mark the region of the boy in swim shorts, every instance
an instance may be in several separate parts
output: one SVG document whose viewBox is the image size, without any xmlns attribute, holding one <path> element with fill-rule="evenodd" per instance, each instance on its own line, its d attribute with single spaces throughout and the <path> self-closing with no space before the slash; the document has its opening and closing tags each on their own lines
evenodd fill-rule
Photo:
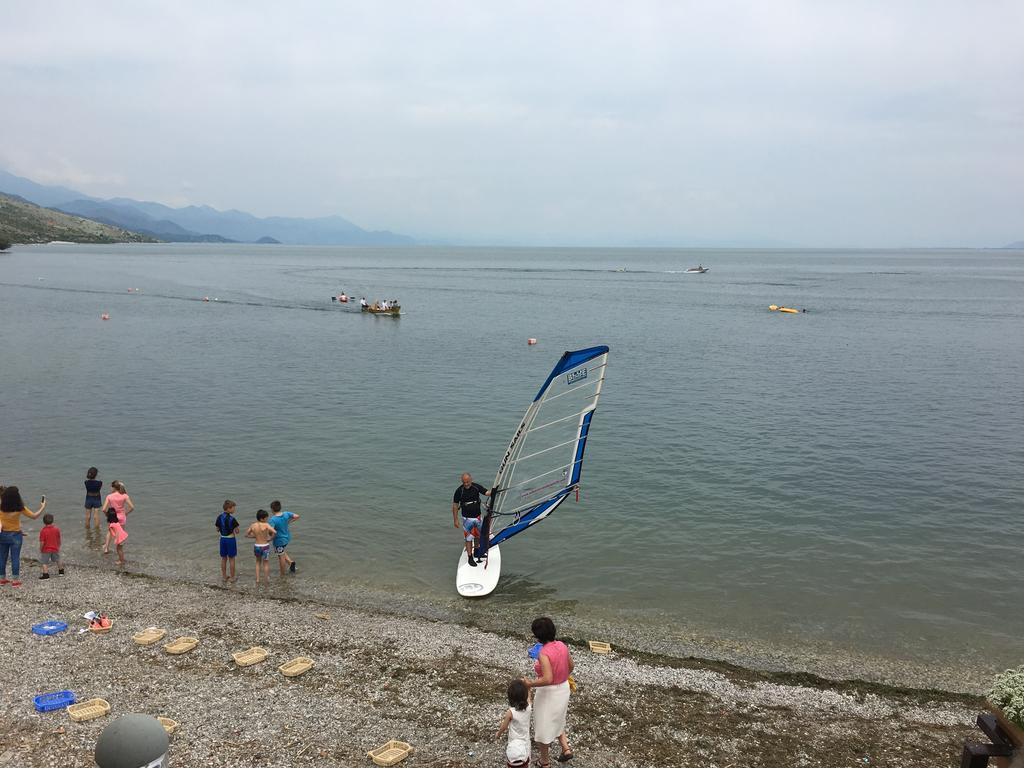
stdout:
<svg viewBox="0 0 1024 768">
<path fill-rule="evenodd" d="M 237 547 L 236 534 L 239 524 L 234 515 L 236 504 L 230 500 L 225 500 L 222 507 L 223 511 L 216 520 L 215 525 L 220 534 L 220 548 L 222 581 L 227 582 L 236 582 L 236 576 L 235 559 L 237 555 Z M 228 567 L 230 563 L 230 579 L 228 575 Z"/>
<path fill-rule="evenodd" d="M 254 546 L 254 555 L 256 559 L 256 585 L 260 583 L 261 569 L 265 580 L 269 583 L 269 557 L 273 539 L 275 535 L 275 529 L 266 522 L 269 516 L 267 510 L 259 509 L 256 515 L 257 522 L 251 524 L 245 537 L 255 539 Z"/>
<path fill-rule="evenodd" d="M 286 569 L 292 573 L 296 571 L 295 561 L 287 554 L 286 549 L 291 539 L 289 527 L 290 521 L 297 521 L 301 515 L 287 511 L 282 511 L 281 501 L 275 500 L 271 503 L 271 512 L 273 513 L 268 522 L 275 530 L 275 536 L 273 542 L 275 552 L 279 557 L 280 575 L 285 575 Z"/>
</svg>

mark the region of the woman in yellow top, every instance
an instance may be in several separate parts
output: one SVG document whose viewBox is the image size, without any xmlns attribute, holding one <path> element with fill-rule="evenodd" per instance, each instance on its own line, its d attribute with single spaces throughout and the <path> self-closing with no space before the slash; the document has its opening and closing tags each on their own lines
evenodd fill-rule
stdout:
<svg viewBox="0 0 1024 768">
<path fill-rule="evenodd" d="M 21 529 L 21 516 L 36 519 L 42 514 L 46 506 L 45 495 L 37 512 L 33 512 L 24 505 L 19 490 L 16 486 L 7 486 L 0 494 L 0 585 L 10 584 L 15 587 L 21 586 L 20 576 L 20 558 L 23 536 Z M 7 564 L 9 556 L 12 562 L 12 580 L 7 579 Z"/>
</svg>

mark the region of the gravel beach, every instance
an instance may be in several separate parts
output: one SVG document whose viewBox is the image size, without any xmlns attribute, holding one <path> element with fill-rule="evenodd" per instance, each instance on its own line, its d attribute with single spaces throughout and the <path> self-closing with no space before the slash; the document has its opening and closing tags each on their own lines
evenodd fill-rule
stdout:
<svg viewBox="0 0 1024 768">
<path fill-rule="evenodd" d="M 366 752 L 393 738 L 411 743 L 416 750 L 403 766 L 504 766 L 504 743 L 494 739 L 508 680 L 530 671 L 528 625 L 533 616 L 524 616 L 522 636 L 290 596 L 274 583 L 257 591 L 251 584 L 222 587 L 70 564 L 67 575 L 41 582 L 37 565 L 23 561 L 23 588 L 0 587 L 4 619 L 0 631 L 4 654 L 0 711 L 0 767 L 91 766 L 95 739 L 113 716 L 133 712 L 170 717 L 181 725 L 171 738 L 172 766 L 371 766 Z M 754 671 L 712 661 L 666 657 L 620 647 L 609 655 L 592 654 L 571 626 L 559 625 L 559 633 L 572 646 L 579 688 L 569 703 L 569 730 L 578 766 L 956 766 L 964 738 L 971 734 L 980 702 L 974 696 Z M 38 714 L 31 703 L 35 694 L 71 688 L 80 701 L 99 696 L 112 704 L 111 717 L 75 724 L 64 711 Z M 80 633 L 86 610 L 107 611 L 116 623 L 108 634 Z M 296 655 L 314 658 L 315 666 L 302 677 L 286 678 L 276 668 Z M 256 645 L 270 651 L 265 663 L 237 668 L 230 654 Z M 164 643 L 183 634 L 199 637 L 199 647 L 179 657 L 164 653 Z M 167 630 L 166 640 L 146 648 L 134 644 L 131 635 L 152 625 Z M 69 630 L 47 638 L 31 633 L 31 625 L 51 618 L 68 622 Z"/>
</svg>

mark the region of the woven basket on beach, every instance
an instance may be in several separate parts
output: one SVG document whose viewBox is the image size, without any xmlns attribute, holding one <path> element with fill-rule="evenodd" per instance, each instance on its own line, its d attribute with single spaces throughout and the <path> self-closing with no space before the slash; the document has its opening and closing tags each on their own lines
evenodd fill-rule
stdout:
<svg viewBox="0 0 1024 768">
<path fill-rule="evenodd" d="M 591 640 L 589 643 L 590 650 L 595 653 L 604 654 L 610 653 L 612 649 L 611 644 L 604 642 Z"/>
<path fill-rule="evenodd" d="M 314 666 L 314 661 L 307 657 L 300 656 L 287 662 L 279 667 L 279 671 L 286 677 L 296 677 L 305 673 Z"/>
<path fill-rule="evenodd" d="M 95 698 L 90 700 L 69 706 L 67 711 L 71 719 L 76 722 L 82 722 L 94 719 L 109 714 L 111 706 L 105 699 Z"/>
<path fill-rule="evenodd" d="M 367 753 L 367 754 L 377 766 L 393 766 L 405 759 L 414 751 L 413 747 L 408 743 L 396 740 L 392 740 L 381 746 Z"/>
<path fill-rule="evenodd" d="M 165 645 L 164 649 L 168 654 L 177 655 L 186 653 L 198 646 L 199 642 L 198 638 L 185 636 L 187 637 L 179 637 L 170 643 Z"/>
<path fill-rule="evenodd" d="M 141 646 L 148 646 L 157 643 L 167 635 L 166 630 L 160 629 L 153 626 L 133 635 L 132 638 L 135 643 Z"/>
<path fill-rule="evenodd" d="M 262 662 L 267 658 L 269 654 L 267 650 L 261 647 L 252 647 L 244 651 L 237 652 L 232 654 L 232 658 L 239 667 L 244 667 L 253 665 Z"/>
</svg>

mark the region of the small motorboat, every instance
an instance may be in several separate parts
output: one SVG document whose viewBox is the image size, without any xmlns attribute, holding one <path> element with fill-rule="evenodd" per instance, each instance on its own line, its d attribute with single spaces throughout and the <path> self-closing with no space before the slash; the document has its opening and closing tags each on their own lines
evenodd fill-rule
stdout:
<svg viewBox="0 0 1024 768">
<path fill-rule="evenodd" d="M 689 268 L 685 270 L 685 273 L 690 274 L 690 273 L 699 274 L 703 274 L 709 271 L 710 267 L 705 267 L 702 265 L 697 265 L 699 266 Z"/>
<path fill-rule="evenodd" d="M 401 313 L 401 307 L 397 305 L 382 308 L 378 306 L 370 305 L 360 307 L 362 312 L 378 315 L 383 315 L 399 317 Z"/>
</svg>

